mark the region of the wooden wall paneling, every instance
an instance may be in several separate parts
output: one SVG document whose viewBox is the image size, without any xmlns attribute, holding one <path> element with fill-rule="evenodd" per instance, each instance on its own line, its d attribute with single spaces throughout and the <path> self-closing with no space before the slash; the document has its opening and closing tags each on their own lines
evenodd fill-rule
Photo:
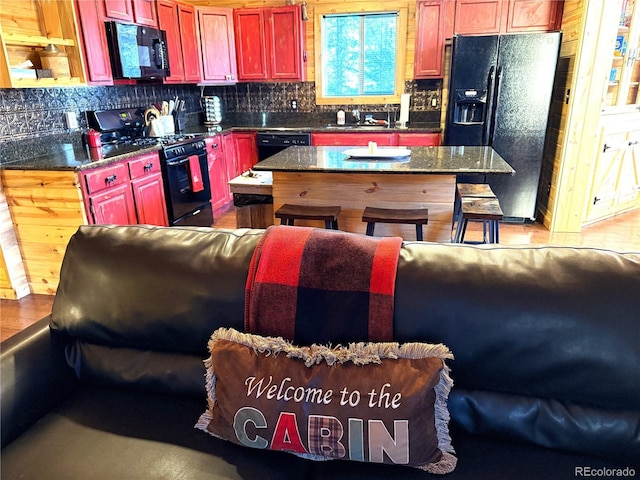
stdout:
<svg viewBox="0 0 640 480">
<path fill-rule="evenodd" d="M 619 1 L 608 3 L 577 0 L 565 2 L 565 14 L 563 18 L 563 31 L 565 21 L 575 23 L 576 15 L 580 14 L 581 20 L 580 35 L 575 53 L 575 65 L 571 83 L 571 90 L 567 115 L 567 128 L 561 149 L 555 153 L 555 166 L 558 170 L 557 181 L 553 192 L 555 196 L 550 203 L 554 206 L 549 216 L 549 229 L 553 232 L 580 232 L 585 209 L 585 203 L 597 147 L 597 132 L 605 83 L 608 79 L 610 66 L 609 61 L 615 39 L 620 8 Z M 572 55 L 574 49 L 562 47 L 561 56 Z M 576 41 L 571 35 L 562 41 L 571 42 Z"/>
<path fill-rule="evenodd" d="M 29 294 L 30 290 L 25 271 L 22 256 L 14 228 L 5 193 L 0 184 L 0 298 L 4 298 L 19 299 Z"/>
<path fill-rule="evenodd" d="M 14 226 L 31 292 L 42 294 L 55 294 L 59 280 L 59 272 L 63 256 L 70 237 L 77 229 L 79 225 L 87 223 L 75 171 L 1 170 L 0 174 Z"/>
</svg>

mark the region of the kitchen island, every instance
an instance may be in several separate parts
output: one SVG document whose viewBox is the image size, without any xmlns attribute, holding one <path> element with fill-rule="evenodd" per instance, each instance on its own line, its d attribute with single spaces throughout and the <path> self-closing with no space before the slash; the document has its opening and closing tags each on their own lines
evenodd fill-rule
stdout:
<svg viewBox="0 0 640 480">
<path fill-rule="evenodd" d="M 411 147 L 409 156 L 390 158 L 353 157 L 347 154 L 351 147 L 317 147 L 295 146 L 286 149 L 256 164 L 254 171 L 272 171 L 274 212 L 283 204 L 322 205 L 340 205 L 342 209 L 339 219 L 340 230 L 365 234 L 366 225 L 361 219 L 365 206 L 384 208 L 429 208 L 429 223 L 425 230 L 424 241 L 450 242 L 455 191 L 456 175 L 512 175 L 516 172 L 501 156 L 490 147 Z M 376 226 L 376 235 L 382 236 L 395 235 L 411 240 L 415 238 L 415 227 L 392 224 L 381 224 Z M 384 155 L 383 147 L 376 147 L 374 155 Z M 306 224 L 317 226 L 317 221 Z"/>
</svg>

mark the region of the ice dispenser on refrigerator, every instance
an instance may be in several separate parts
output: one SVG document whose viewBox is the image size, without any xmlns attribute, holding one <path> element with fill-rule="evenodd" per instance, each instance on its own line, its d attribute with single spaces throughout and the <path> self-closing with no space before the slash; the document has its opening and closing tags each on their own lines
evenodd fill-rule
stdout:
<svg viewBox="0 0 640 480">
<path fill-rule="evenodd" d="M 487 94 L 486 90 L 468 89 L 457 89 L 455 92 L 454 123 L 459 124 L 476 124 L 484 122 L 486 111 L 486 102 Z"/>
</svg>

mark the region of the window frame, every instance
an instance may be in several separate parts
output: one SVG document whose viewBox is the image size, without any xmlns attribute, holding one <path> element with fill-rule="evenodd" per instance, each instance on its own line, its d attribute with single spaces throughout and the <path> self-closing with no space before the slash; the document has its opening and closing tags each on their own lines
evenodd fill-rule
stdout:
<svg viewBox="0 0 640 480">
<path fill-rule="evenodd" d="M 314 61 L 316 90 L 316 104 L 321 105 L 379 104 L 389 104 L 400 103 L 400 97 L 404 90 L 406 44 L 407 46 L 407 27 L 408 9 L 405 3 L 395 2 L 385 2 L 382 8 L 380 3 L 372 5 L 363 5 L 357 7 L 339 4 L 327 5 L 316 5 L 314 11 L 314 45 L 315 57 Z M 322 19 L 324 15 L 338 14 L 345 15 L 373 14 L 376 13 L 398 13 L 398 23 L 396 49 L 395 92 L 390 95 L 372 95 L 343 97 L 323 96 L 323 82 Z"/>
</svg>

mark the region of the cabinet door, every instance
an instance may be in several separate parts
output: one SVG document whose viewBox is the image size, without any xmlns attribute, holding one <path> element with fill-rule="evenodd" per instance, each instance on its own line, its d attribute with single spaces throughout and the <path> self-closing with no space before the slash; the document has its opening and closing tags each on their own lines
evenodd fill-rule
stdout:
<svg viewBox="0 0 640 480">
<path fill-rule="evenodd" d="M 288 80 L 303 81 L 306 73 L 306 67 L 304 60 L 305 23 L 301 19 L 301 8 L 298 4 L 289 6 L 277 7 L 266 10 L 266 35 L 267 57 L 269 61 L 269 79 L 274 80 Z"/>
<path fill-rule="evenodd" d="M 184 81 L 188 83 L 197 83 L 201 81 L 201 74 L 200 55 L 197 37 L 196 14 L 195 7 L 191 5 L 178 4 L 178 17 L 182 49 L 184 73 Z"/>
<path fill-rule="evenodd" d="M 213 139 L 207 140 L 207 150 L 208 166 L 212 197 L 211 202 L 214 211 L 223 207 L 230 201 L 230 193 L 228 183 L 228 174 L 224 160 L 225 160 L 219 136 Z"/>
<path fill-rule="evenodd" d="M 131 0 L 104 0 L 105 16 L 112 19 L 122 20 L 133 23 L 134 19 L 132 7 Z"/>
<path fill-rule="evenodd" d="M 252 132 L 243 133 L 238 132 L 233 133 L 234 141 L 234 146 L 237 160 L 238 174 L 247 171 L 257 163 L 258 159 L 256 138 L 256 134 Z"/>
<path fill-rule="evenodd" d="M 419 1 L 417 5 L 416 22 L 416 33 L 414 67 L 414 78 L 441 78 L 443 74 L 443 69 L 447 13 L 448 6 L 453 3 L 446 0 L 433 0 L 429 1 Z"/>
<path fill-rule="evenodd" d="M 511 33 L 534 31 L 550 31 L 559 29 L 561 25 L 563 5 L 564 1 L 554 0 L 512 0 L 508 3 L 506 28 L 506 32 Z"/>
<path fill-rule="evenodd" d="M 311 144 L 315 146 L 367 146 L 370 141 L 376 142 L 379 145 L 383 145 L 390 146 L 395 145 L 395 135 L 391 133 L 311 133 Z"/>
<path fill-rule="evenodd" d="M 239 175 L 238 163 L 237 161 L 233 133 L 230 133 L 222 135 L 222 143 L 225 160 L 225 165 L 227 172 L 227 177 L 229 180 L 234 178 Z"/>
<path fill-rule="evenodd" d="M 202 63 L 202 79 L 204 83 L 229 84 L 237 83 L 237 75 L 235 45 L 233 23 L 233 10 L 228 8 L 203 7 L 198 9 L 198 14 Z"/>
<path fill-rule="evenodd" d="M 158 26 L 155 0 L 133 0 L 133 15 L 135 23 L 154 27 Z"/>
<path fill-rule="evenodd" d="M 503 4 L 503 0 L 457 0 L 456 4 L 455 21 L 455 34 L 496 34 L 500 32 Z"/>
<path fill-rule="evenodd" d="M 243 81 L 263 81 L 268 79 L 267 60 L 266 56 L 265 35 L 264 9 L 260 8 L 242 8 L 233 10 L 237 65 L 238 73 L 238 80 Z"/>
<path fill-rule="evenodd" d="M 144 176 L 131 181 L 131 185 L 135 204 L 135 209 L 137 217 L 137 223 L 151 225 L 168 226 L 168 218 L 164 192 L 163 180 L 160 172 Z"/>
<path fill-rule="evenodd" d="M 131 189 L 128 183 L 108 189 L 102 193 L 91 196 L 89 200 L 91 213 L 93 218 L 93 224 L 99 224 L 132 225 L 137 223 L 135 208 Z"/>
<path fill-rule="evenodd" d="M 397 142 L 396 142 L 398 146 L 439 146 L 441 143 L 441 135 L 436 133 L 398 133 L 397 136 Z"/>
<path fill-rule="evenodd" d="M 177 4 L 169 0 L 158 0 L 157 4 L 158 22 L 159 28 L 166 31 L 167 41 L 167 48 L 169 60 L 170 71 L 170 75 L 164 79 L 164 83 L 180 83 L 184 81 L 184 68 L 182 52 L 182 46 L 178 16 Z"/>
<path fill-rule="evenodd" d="M 87 79 L 87 83 L 93 85 L 113 85 L 112 73 L 104 25 L 102 19 L 102 15 L 98 10 L 99 3 L 91 1 L 77 0 L 75 4 L 80 26 L 86 68 Z"/>
<path fill-rule="evenodd" d="M 636 207 L 640 207 L 640 130 L 637 129 L 629 132 L 627 139 L 627 146 L 620 170 L 618 186 L 618 211 L 624 211 Z"/>
</svg>

